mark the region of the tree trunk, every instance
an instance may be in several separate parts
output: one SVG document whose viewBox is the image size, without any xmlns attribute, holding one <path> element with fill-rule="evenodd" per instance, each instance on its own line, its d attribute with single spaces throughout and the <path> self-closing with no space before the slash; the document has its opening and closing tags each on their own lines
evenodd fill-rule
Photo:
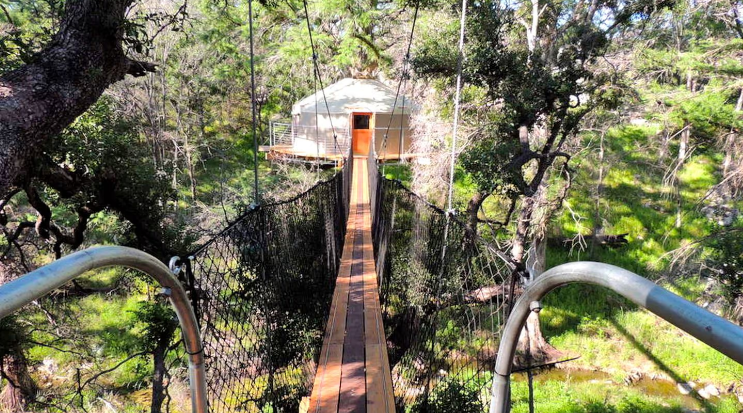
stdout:
<svg viewBox="0 0 743 413">
<path fill-rule="evenodd" d="M 605 153 L 604 146 L 605 132 L 601 132 L 598 161 L 598 173 L 595 196 L 595 209 L 593 231 L 594 236 L 591 243 L 590 254 L 591 257 L 595 257 L 595 253 L 600 237 L 603 233 L 603 219 L 601 211 L 601 202 L 603 193 L 604 167 L 605 164 L 604 159 Z"/>
<path fill-rule="evenodd" d="M 152 392 L 151 413 L 160 413 L 162 409 L 162 404 L 165 399 L 165 384 L 164 384 L 167 371 L 165 363 L 165 355 L 167 348 L 167 344 L 165 345 L 158 344 L 158 345 L 153 353 L 154 365 L 154 370 L 152 388 Z"/>
<path fill-rule="evenodd" d="M 484 202 L 487 197 L 487 193 L 478 192 L 472 196 L 472 197 L 468 202 L 467 207 L 465 212 L 466 218 L 468 239 L 473 241 L 478 231 L 478 222 L 479 224 L 478 214 L 483 202 Z"/>
<path fill-rule="evenodd" d="M 529 270 L 532 278 L 536 278 L 544 271 L 546 264 L 546 246 L 545 231 L 538 224 L 539 230 L 533 231 L 534 235 L 530 249 L 528 262 L 525 262 L 525 248 L 529 229 L 535 226 L 532 220 L 535 213 L 539 207 L 546 204 L 546 182 L 549 177 L 545 176 L 535 195 L 524 199 L 518 219 L 516 232 L 512 246 L 511 255 L 512 259 L 518 264 Z M 538 313 L 533 312 L 529 315 L 524 329 L 520 337 L 517 350 L 525 356 L 527 365 L 532 361 L 543 361 L 560 353 L 549 345 L 542 334 Z"/>
<path fill-rule="evenodd" d="M 194 167 L 192 159 L 192 150 L 186 135 L 184 145 L 187 168 L 190 184 L 191 195 L 193 200 L 195 201 L 197 197 L 197 193 L 195 173 Z"/>
<path fill-rule="evenodd" d="M 126 74 L 140 76 L 155 69 L 154 65 L 130 60 L 123 51 L 125 13 L 132 0 L 108 0 L 104 1 L 68 0 L 65 5 L 65 13 L 58 32 L 48 46 L 35 56 L 34 62 L 0 76 L 0 169 L 0 196 L 7 194 L 12 188 L 22 185 L 28 178 L 28 171 L 51 138 L 58 134 L 94 103 L 109 85 L 124 78 Z"/>
<path fill-rule="evenodd" d="M 687 71 L 686 82 L 686 87 L 688 91 L 693 92 L 695 91 L 695 79 L 693 76 L 691 71 L 689 71 L 688 73 Z"/>
<path fill-rule="evenodd" d="M 176 329 L 177 324 L 171 324 L 163 330 L 158 338 L 156 347 L 153 352 L 153 360 L 154 366 L 152 389 L 151 413 L 160 413 L 162 410 L 162 405 L 166 398 L 166 392 L 167 386 L 166 381 L 168 374 L 167 367 L 165 361 L 171 339 Z"/>
<path fill-rule="evenodd" d="M 687 155 L 688 145 L 690 140 L 691 130 L 691 125 L 687 124 L 680 135 L 679 148 L 678 153 L 676 170 L 674 173 L 674 179 L 677 205 L 676 218 L 675 224 L 676 228 L 680 228 L 682 224 L 682 198 L 680 188 L 680 182 L 678 178 L 678 175 L 685 161 Z"/>
<path fill-rule="evenodd" d="M 523 262 L 528 231 L 531 224 L 531 220 L 534 210 L 535 197 L 526 197 L 523 202 L 518 216 L 514 238 L 511 251 L 511 256 L 514 261 L 519 264 L 523 263 Z"/>
<path fill-rule="evenodd" d="M 731 128 L 726 137 L 723 146 L 723 150 L 725 154 L 723 162 L 723 180 L 727 181 L 725 188 L 727 193 L 731 198 L 735 196 L 738 189 L 740 178 L 734 179 L 729 179 L 736 171 L 731 171 L 733 164 L 733 162 L 737 154 L 737 147 L 736 142 L 739 135 L 735 128 Z M 743 89 L 741 89 L 736 103 L 735 110 L 736 113 L 743 111 Z"/>
<path fill-rule="evenodd" d="M 37 388 L 29 373 L 27 361 L 21 349 L 16 349 L 14 352 L 3 357 L 2 362 L 2 373 L 3 377 L 7 383 L 0 394 L 0 411 L 10 413 L 18 413 L 26 411 L 27 404 L 34 399 Z"/>
<path fill-rule="evenodd" d="M 519 364 L 529 365 L 531 361 L 541 362 L 555 358 L 559 355 L 558 351 L 548 344 L 541 331 L 541 326 L 538 312 L 531 312 L 528 317 L 525 326 L 520 335 L 517 350 L 526 356 L 524 361 Z M 531 280 L 534 280 L 544 272 L 546 268 L 546 241 L 543 236 L 536 236 L 529 250 L 527 263 L 527 267 L 531 275 Z"/>
</svg>

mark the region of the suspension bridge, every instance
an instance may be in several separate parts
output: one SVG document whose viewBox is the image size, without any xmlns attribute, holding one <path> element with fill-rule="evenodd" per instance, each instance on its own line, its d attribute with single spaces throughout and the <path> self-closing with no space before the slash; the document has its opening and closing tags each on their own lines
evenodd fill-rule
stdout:
<svg viewBox="0 0 743 413">
<path fill-rule="evenodd" d="M 99 247 L 75 253 L 0 287 L 0 318 L 5 316 L 89 270 L 114 265 L 130 266 L 148 274 L 166 289 L 181 322 L 185 346 L 183 356 L 189 359 L 193 412 L 387 412 L 488 411 L 500 413 L 509 411 L 508 385 L 517 337 L 534 303 L 552 289 L 570 282 L 587 282 L 611 288 L 743 364 L 743 330 L 636 275 L 616 267 L 595 263 L 568 263 L 545 273 L 516 300 L 506 287 L 513 273 L 494 246 L 468 234 L 463 223 L 427 202 L 397 182 L 381 176 L 375 157 L 354 157 L 349 153 L 339 173 L 286 202 L 255 206 L 198 249 L 172 262 L 170 269 L 146 253 L 121 247 Z"/>
<path fill-rule="evenodd" d="M 211 411 L 264 411 L 268 406 L 279 411 L 338 412 L 389 412 L 408 407 L 422 408 L 454 384 L 467 383 L 464 391 L 478 403 L 487 404 L 497 342 L 496 336 L 503 323 L 506 299 L 504 284 L 510 271 L 494 249 L 480 241 L 467 240 L 465 226 L 397 183 L 381 177 L 374 158 L 348 156 L 339 174 L 289 201 L 256 207 L 183 261 L 182 276 L 202 329 Z M 488 288 L 486 296 L 478 297 L 476 292 Z"/>
<path fill-rule="evenodd" d="M 93 268 L 115 265 L 129 266 L 151 275 L 169 295 L 183 328 L 184 355 L 189 361 L 193 412 L 438 412 L 442 411 L 502 413 L 509 410 L 508 384 L 517 336 L 534 304 L 550 290 L 570 282 L 587 282 L 614 289 L 743 364 L 743 330 L 625 270 L 594 263 L 569 264 L 546 272 L 516 298 L 513 279 L 522 275 L 504 258 L 507 254 L 468 231 L 453 213 L 438 208 L 395 181 L 380 175 L 373 144 L 367 158 L 345 153 L 339 173 L 287 201 L 255 205 L 198 249 L 174 258 L 169 269 L 150 256 L 130 249 L 107 247 L 78 252 L 0 287 L 0 318 Z M 451 211 L 466 4 L 463 0 L 448 202 Z M 398 92 L 407 78 L 410 49 L 418 8 L 417 3 Z M 308 18 L 316 83 L 323 87 Z M 255 98 L 253 61 L 252 5 L 250 1 L 251 83 Z M 253 98 L 254 153 L 257 157 L 256 108 Z M 258 200 L 258 163 L 255 159 L 255 193 Z M 331 124 L 335 146 L 339 150 L 336 132 Z"/>
</svg>

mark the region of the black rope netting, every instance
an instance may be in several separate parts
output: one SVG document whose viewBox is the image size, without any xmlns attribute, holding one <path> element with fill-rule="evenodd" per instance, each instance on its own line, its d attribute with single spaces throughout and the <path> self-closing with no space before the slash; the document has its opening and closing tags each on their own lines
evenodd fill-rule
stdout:
<svg viewBox="0 0 743 413">
<path fill-rule="evenodd" d="M 303 397 L 309 397 L 316 369 L 315 361 L 320 350 L 342 252 L 347 220 L 353 162 L 346 162 L 341 172 L 294 198 L 283 202 L 255 207 L 190 256 L 186 269 L 191 298 L 200 323 L 205 351 L 210 412 L 242 411 L 249 412 L 296 412 Z"/>
<path fill-rule="evenodd" d="M 496 249 L 468 232 L 464 224 L 424 200 L 397 181 L 386 179 L 378 173 L 376 161 L 370 156 L 369 167 L 373 223 L 373 237 L 383 314 L 397 411 L 429 412 L 438 411 L 479 412 L 486 411 L 498 343 L 498 335 L 505 321 L 507 308 L 505 284 L 510 272 Z"/>
<path fill-rule="evenodd" d="M 343 171 L 291 200 L 252 209 L 192 255 L 187 266 L 188 285 L 202 330 L 207 367 L 210 411 L 297 412 L 302 399 L 310 395 L 343 248 L 351 186 L 352 162 L 346 162 Z M 401 183 L 380 176 L 373 156 L 369 158 L 374 248 L 395 399 L 398 411 L 428 412 L 453 407 L 464 413 L 486 410 L 498 340 L 507 307 L 505 281 L 511 273 L 494 248 L 468 232 L 465 225 L 404 187 Z"/>
</svg>

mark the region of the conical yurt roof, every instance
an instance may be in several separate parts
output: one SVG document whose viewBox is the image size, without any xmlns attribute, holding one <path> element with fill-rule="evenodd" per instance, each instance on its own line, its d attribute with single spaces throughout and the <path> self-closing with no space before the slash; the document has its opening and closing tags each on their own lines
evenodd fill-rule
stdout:
<svg viewBox="0 0 743 413">
<path fill-rule="evenodd" d="M 317 110 L 321 114 L 338 114 L 355 112 L 392 113 L 394 108 L 394 113 L 398 114 L 403 113 L 403 96 L 399 95 L 395 104 L 396 91 L 380 82 L 372 79 L 361 79 L 345 78 L 312 95 L 306 97 L 293 105 L 292 110 L 292 115 L 303 113 L 313 113 Z M 404 113 L 410 113 L 414 106 L 412 102 L 406 98 L 405 102 Z M 327 109 L 326 107 L 324 97 L 327 101 Z"/>
</svg>

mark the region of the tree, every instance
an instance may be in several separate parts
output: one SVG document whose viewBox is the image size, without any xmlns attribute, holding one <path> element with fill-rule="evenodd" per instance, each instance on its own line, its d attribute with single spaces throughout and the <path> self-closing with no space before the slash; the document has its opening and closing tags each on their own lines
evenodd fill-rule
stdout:
<svg viewBox="0 0 743 413">
<path fill-rule="evenodd" d="M 144 324 L 144 330 L 140 344 L 141 350 L 153 356 L 153 388 L 151 406 L 151 413 L 159 413 L 166 398 L 166 382 L 168 371 L 166 364 L 166 355 L 173 347 L 171 346 L 175 332 L 178 326 L 176 315 L 167 303 L 149 302 L 142 302 L 134 314 L 136 321 Z"/>
<path fill-rule="evenodd" d="M 0 344 L 0 378 L 7 383 L 0 394 L 0 411 L 15 413 L 23 412 L 29 402 L 33 401 L 36 395 L 37 387 L 28 370 L 28 363 L 25 353 L 25 345 L 27 333 L 27 327 L 17 322 L 14 317 L 10 316 L 0 320 L 0 332 L 4 338 Z"/>
<path fill-rule="evenodd" d="M 110 99 L 99 100 L 104 90 L 127 75 L 139 77 L 155 70 L 155 65 L 130 57 L 145 52 L 149 39 L 143 37 L 143 20 L 163 21 L 162 30 L 177 22 L 178 18 L 151 15 L 144 17 L 130 11 L 133 1 L 113 0 L 100 1 L 70 0 L 65 2 L 50 1 L 31 4 L 21 1 L 2 6 L 0 22 L 7 31 L 0 32 L 0 54 L 4 57 L 0 69 L 0 220 L 7 245 L 0 258 L 4 267 L 20 264 L 20 272 L 32 270 L 32 263 L 24 257 L 26 247 L 53 251 L 57 258 L 63 254 L 63 246 L 74 249 L 82 245 L 89 223 L 102 211 L 113 212 L 131 224 L 139 246 L 161 257 L 166 257 L 177 244 L 168 239 L 163 223 L 165 210 L 170 194 L 160 186 L 157 171 L 147 165 L 136 136 L 123 117 L 114 113 Z M 3 355 L 3 373 L 9 380 L 3 391 L 7 402 L 20 409 L 34 398 L 24 353 L 19 346 L 11 346 Z M 48 245 L 37 245 L 26 232 L 33 230 Z M 3 268 L 3 279 L 10 277 Z"/>
<path fill-rule="evenodd" d="M 679 2 L 672 12 L 665 13 L 651 28 L 645 36 L 645 46 L 638 53 L 638 79 L 662 91 L 658 99 L 654 116 L 663 122 L 665 128 L 662 145 L 662 154 L 666 153 L 670 139 L 678 136 L 678 155 L 669 165 L 665 180 L 674 191 L 678 207 L 677 212 L 676 227 L 681 226 L 681 199 L 677 175 L 694 148 L 718 146 L 724 153 L 722 168 L 723 181 L 712 191 L 722 198 L 735 198 L 739 190 L 741 182 L 737 144 L 741 126 L 740 113 L 743 109 L 743 67 L 740 62 L 740 45 L 743 40 L 740 30 L 739 3 L 716 0 L 709 0 L 702 2 Z"/>
<path fill-rule="evenodd" d="M 468 44 L 465 52 L 464 75 L 466 83 L 484 89 L 485 101 L 479 103 L 492 108 L 487 125 L 462 153 L 460 164 L 475 182 L 477 190 L 468 203 L 466 213 L 470 231 L 476 233 L 481 222 L 506 229 L 515 217 L 511 248 L 511 260 L 520 271 L 513 277 L 511 289 L 520 277 L 526 278 L 526 252 L 530 240 L 533 253 L 543 251 L 546 227 L 552 214 L 558 209 L 570 183 L 569 138 L 579 132 L 583 118 L 597 108 L 618 105 L 623 91 L 617 86 L 619 75 L 609 70 L 602 70 L 600 63 L 619 32 L 631 30 L 644 21 L 655 11 L 673 5 L 673 0 L 617 2 L 610 1 L 544 2 L 531 0 L 513 3 L 484 2 L 472 4 L 467 28 Z M 453 78 L 454 70 L 450 56 L 457 56 L 441 39 L 433 38 L 422 47 L 414 61 L 415 69 L 422 75 Z M 539 335 L 538 319 L 535 315 L 528 321 L 532 357 L 548 357 L 548 345 Z M 484 201 L 493 195 L 505 202 L 505 213 L 499 222 L 482 218 L 481 212 Z M 545 258 L 542 254 L 531 259 L 543 267 Z M 561 178 L 563 189 L 554 188 Z"/>
<path fill-rule="evenodd" d="M 40 238 L 50 241 L 56 256 L 60 257 L 62 244 L 74 249 L 81 246 L 90 217 L 106 209 L 116 212 L 133 226 L 141 247 L 160 256 L 168 255 L 171 247 L 166 245 L 159 230 L 162 214 L 147 200 L 137 201 L 135 190 L 144 188 L 139 184 L 153 181 L 149 176 L 136 182 L 119 175 L 122 160 L 112 153 L 108 163 L 80 156 L 76 147 L 66 145 L 63 131 L 96 102 L 107 87 L 129 75 L 137 77 L 155 70 L 156 65 L 131 58 L 130 53 L 145 52 L 149 40 L 144 37 L 142 19 L 165 20 L 163 29 L 177 22 L 176 14 L 167 18 L 161 16 L 125 17 L 132 1 L 114 1 L 92 2 L 73 0 L 65 3 L 56 22 L 47 25 L 60 28 L 44 46 L 6 48 L 6 53 L 16 52 L 18 62 L 0 77 L 0 166 L 0 198 L 2 202 L 2 224 L 6 229 L 9 222 L 6 207 L 15 196 L 23 195 L 38 215 L 36 222 L 21 220 L 13 230 L 5 230 L 8 245 L 15 245 L 25 230 L 33 228 Z M 68 229 L 52 216 L 58 199 L 67 200 L 77 218 Z M 6 19 L 12 21 L 13 15 L 23 11 L 22 4 L 6 7 Z M 74 131 L 66 131 L 67 143 L 74 141 Z M 90 142 L 80 142 L 87 153 L 96 152 L 85 146 Z M 113 125 L 92 125 L 102 130 Z"/>
<path fill-rule="evenodd" d="M 0 76 L 0 145 L 3 149 L 0 159 L 0 196 L 4 197 L 15 188 L 22 187 L 28 181 L 33 164 L 38 162 L 44 146 L 96 101 L 107 87 L 127 75 L 140 76 L 155 69 L 152 64 L 128 58 L 121 44 L 127 27 L 125 13 L 132 0 L 111 0 L 99 2 L 73 0 L 67 2 L 59 30 L 53 37 L 50 44 L 37 54 L 31 62 Z M 49 179 L 60 186 L 65 185 L 66 174 Z M 50 173 L 60 172 L 47 165 L 42 171 Z"/>
</svg>

